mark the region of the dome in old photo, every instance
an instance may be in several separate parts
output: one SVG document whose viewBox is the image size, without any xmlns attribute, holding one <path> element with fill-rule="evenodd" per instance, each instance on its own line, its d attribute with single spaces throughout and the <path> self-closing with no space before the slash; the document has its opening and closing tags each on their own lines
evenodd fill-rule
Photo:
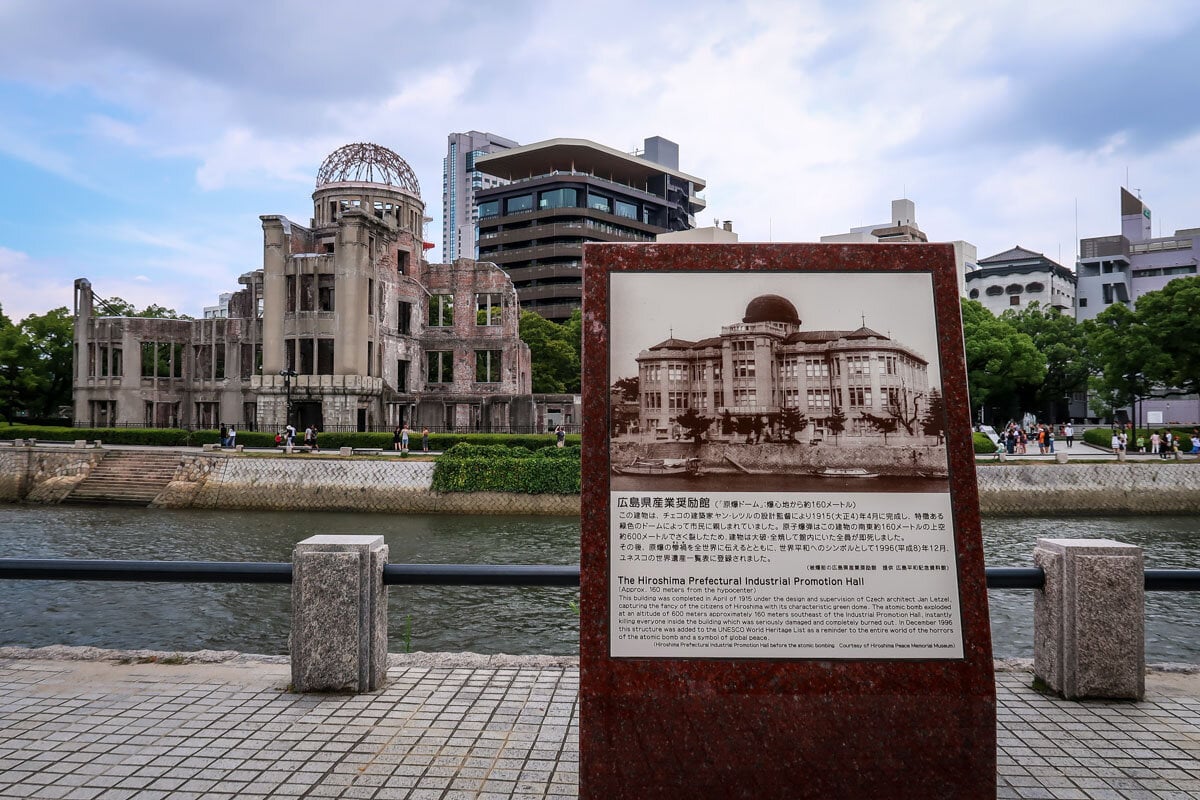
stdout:
<svg viewBox="0 0 1200 800">
<path fill-rule="evenodd" d="M 771 294 L 757 297 L 748 303 L 742 323 L 779 322 L 800 325 L 801 321 L 794 305 L 787 299 L 777 295 Z"/>
<path fill-rule="evenodd" d="M 327 157 L 318 171 L 316 184 L 318 188 L 330 183 L 361 182 L 381 184 L 405 190 L 419 196 L 419 184 L 411 167 L 404 159 L 390 149 L 371 143 L 353 143 L 339 148 Z"/>
</svg>

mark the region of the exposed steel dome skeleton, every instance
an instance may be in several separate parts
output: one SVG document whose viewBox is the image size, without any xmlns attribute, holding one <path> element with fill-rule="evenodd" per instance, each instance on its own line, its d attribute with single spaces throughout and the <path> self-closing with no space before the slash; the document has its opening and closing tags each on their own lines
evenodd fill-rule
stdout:
<svg viewBox="0 0 1200 800">
<path fill-rule="evenodd" d="M 316 184 L 318 188 L 326 184 L 344 182 L 367 182 L 397 187 L 419 197 L 420 193 L 418 181 L 412 169 L 404 159 L 389 149 L 372 143 L 353 143 L 339 148 L 327 157 L 318 171 Z"/>
</svg>

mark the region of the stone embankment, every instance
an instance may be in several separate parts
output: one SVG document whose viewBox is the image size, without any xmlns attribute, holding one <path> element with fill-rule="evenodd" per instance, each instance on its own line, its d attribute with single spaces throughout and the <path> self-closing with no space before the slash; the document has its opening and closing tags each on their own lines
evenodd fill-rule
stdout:
<svg viewBox="0 0 1200 800">
<path fill-rule="evenodd" d="M 167 508 L 361 511 L 390 513 L 579 514 L 579 495 L 530 495 L 487 493 L 438 493 L 431 490 L 433 463 L 425 461 L 363 458 L 343 459 L 296 456 L 254 457 L 221 453 L 181 452 L 174 477 L 150 505 Z M 1160 514 L 1200 513 L 1200 462 L 1142 462 L 1114 463 L 1028 463 L 980 464 L 977 469 L 981 513 L 1001 516 Z M 107 449 L 0 448 L 0 502 L 52 504 L 64 501 L 101 461 Z"/>
<path fill-rule="evenodd" d="M 398 459 L 330 458 L 299 456 L 257 457 L 220 453 L 180 452 L 175 475 L 150 503 L 150 507 L 255 510 L 357 511 L 386 513 L 579 514 L 580 496 L 485 493 L 444 493 L 432 491 L 433 462 Z M 24 448 L 0 449 L 0 502 L 55 504 L 67 499 L 102 459 L 107 450 Z"/>
</svg>

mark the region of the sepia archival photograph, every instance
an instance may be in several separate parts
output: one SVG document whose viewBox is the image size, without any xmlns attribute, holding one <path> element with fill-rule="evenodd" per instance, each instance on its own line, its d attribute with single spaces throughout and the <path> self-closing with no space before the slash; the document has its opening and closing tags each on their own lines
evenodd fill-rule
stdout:
<svg viewBox="0 0 1200 800">
<path fill-rule="evenodd" d="M 613 490 L 948 492 L 944 402 L 941 388 L 931 276 L 927 273 L 701 272 L 617 273 L 610 274 L 610 485 Z"/>
</svg>

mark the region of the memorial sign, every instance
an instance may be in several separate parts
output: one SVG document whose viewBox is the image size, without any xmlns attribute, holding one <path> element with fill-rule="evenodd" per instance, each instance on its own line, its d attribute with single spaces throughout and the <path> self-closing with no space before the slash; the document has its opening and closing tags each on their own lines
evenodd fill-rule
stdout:
<svg viewBox="0 0 1200 800">
<path fill-rule="evenodd" d="M 581 793 L 583 797 L 995 796 L 994 691 L 953 251 L 943 245 L 671 245 L 588 245 L 585 255 L 585 451 L 581 647 Z"/>
</svg>

